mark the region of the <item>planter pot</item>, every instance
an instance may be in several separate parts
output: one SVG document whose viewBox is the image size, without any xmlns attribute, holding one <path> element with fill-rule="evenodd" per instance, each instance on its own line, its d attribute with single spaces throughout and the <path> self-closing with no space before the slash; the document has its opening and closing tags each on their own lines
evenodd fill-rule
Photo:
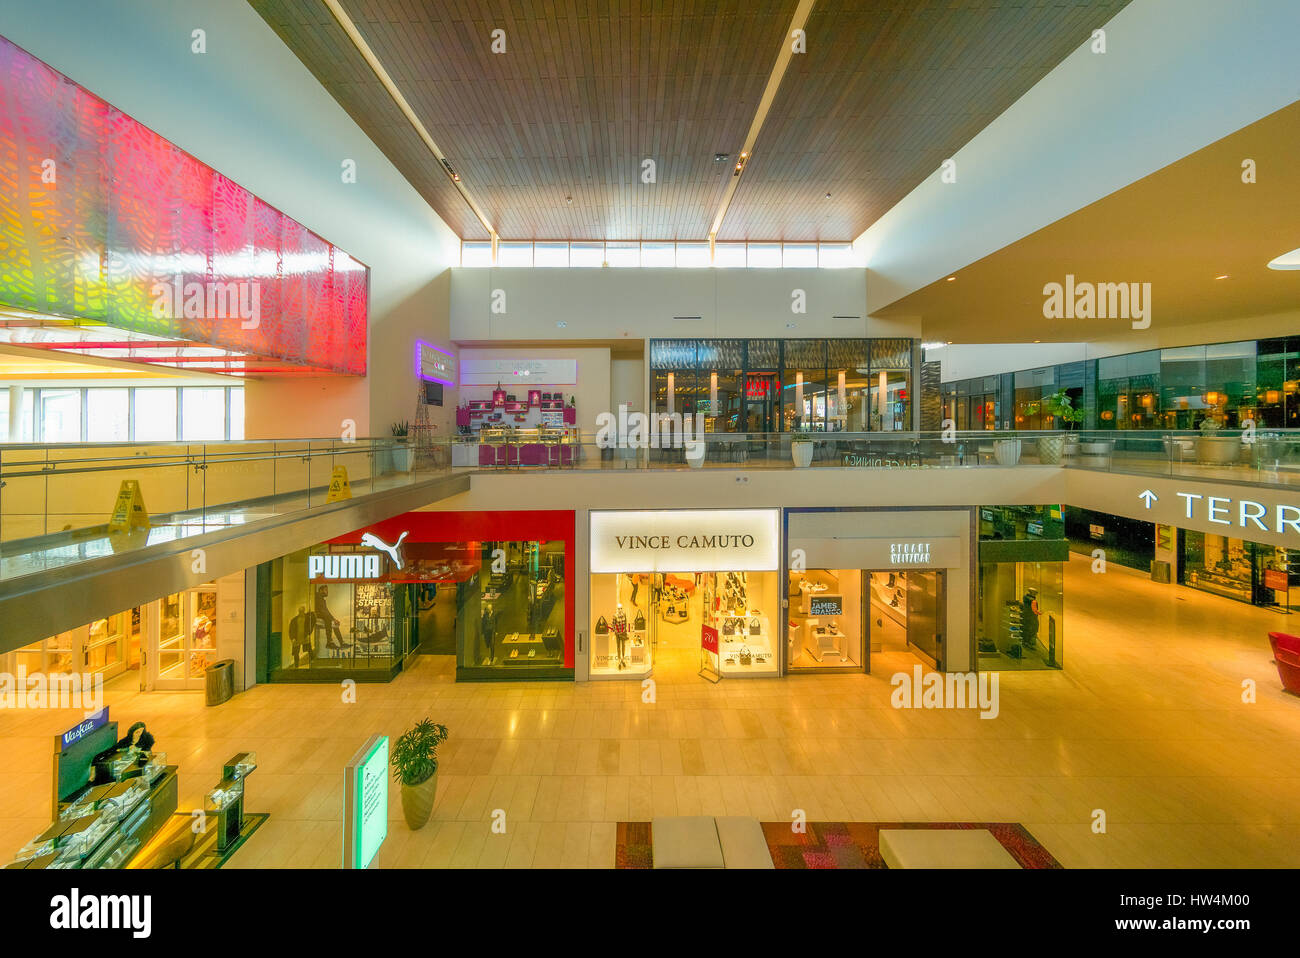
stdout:
<svg viewBox="0 0 1300 958">
<path fill-rule="evenodd" d="M 1241 455 L 1242 445 L 1240 437 L 1210 437 L 1204 436 L 1196 440 L 1196 454 L 1198 462 L 1210 464 L 1228 464 L 1236 462 Z"/>
<path fill-rule="evenodd" d="M 392 456 L 395 472 L 403 473 L 411 471 L 412 465 L 412 449 L 408 446 L 404 444 L 396 444 L 392 450 Z"/>
<path fill-rule="evenodd" d="M 995 440 L 993 444 L 995 459 L 999 465 L 1012 466 L 1018 464 L 1022 450 L 1023 441 L 1018 439 L 1007 439 L 1003 440 Z"/>
<path fill-rule="evenodd" d="M 1037 444 L 1038 454 L 1040 462 L 1044 464 L 1059 464 L 1063 458 L 1066 441 L 1064 436 L 1038 437 Z"/>
<path fill-rule="evenodd" d="M 404 816 L 409 828 L 414 831 L 422 828 L 429 820 L 435 803 L 437 783 L 436 771 L 430 778 L 415 786 L 401 785 L 401 802 Z"/>
<path fill-rule="evenodd" d="M 1077 436 L 1068 435 L 1063 437 L 1063 455 L 1067 457 L 1077 456 L 1079 453 L 1079 441 Z"/>
<path fill-rule="evenodd" d="M 702 468 L 706 458 L 706 447 L 703 440 L 689 442 L 685 443 L 684 457 L 688 465 L 692 468 Z"/>
<path fill-rule="evenodd" d="M 814 450 L 814 444 L 810 441 L 796 441 L 791 443 L 791 454 L 793 463 L 797 467 L 802 468 L 810 466 Z"/>
</svg>

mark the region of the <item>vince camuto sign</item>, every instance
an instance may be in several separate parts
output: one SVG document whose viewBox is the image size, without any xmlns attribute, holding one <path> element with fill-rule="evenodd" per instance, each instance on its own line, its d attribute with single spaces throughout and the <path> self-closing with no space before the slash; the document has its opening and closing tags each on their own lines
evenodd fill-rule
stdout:
<svg viewBox="0 0 1300 958">
<path fill-rule="evenodd" d="M 779 522 L 777 510 L 692 510 L 636 512 L 591 512 L 591 572 L 664 572 L 765 571 L 778 569 Z"/>
<path fill-rule="evenodd" d="M 622 549 L 673 549 L 753 548 L 755 542 L 754 535 L 732 534 L 714 534 L 684 535 L 673 537 L 668 535 L 654 536 L 615 536 L 615 543 Z"/>
</svg>

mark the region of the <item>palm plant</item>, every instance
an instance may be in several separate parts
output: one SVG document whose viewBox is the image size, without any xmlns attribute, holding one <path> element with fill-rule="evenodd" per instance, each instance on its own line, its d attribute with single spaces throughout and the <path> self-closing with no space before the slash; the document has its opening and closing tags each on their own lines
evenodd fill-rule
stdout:
<svg viewBox="0 0 1300 958">
<path fill-rule="evenodd" d="M 390 756 L 390 764 L 395 780 L 409 787 L 418 786 L 435 774 L 438 768 L 437 747 L 446 740 L 448 733 L 446 726 L 434 723 L 426 717 L 397 739 Z"/>
</svg>

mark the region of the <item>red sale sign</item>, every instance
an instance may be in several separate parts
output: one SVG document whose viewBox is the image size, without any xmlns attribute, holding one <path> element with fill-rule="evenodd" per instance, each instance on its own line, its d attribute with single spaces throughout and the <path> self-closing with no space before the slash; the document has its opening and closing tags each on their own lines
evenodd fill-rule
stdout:
<svg viewBox="0 0 1300 958">
<path fill-rule="evenodd" d="M 702 635 L 701 646 L 703 650 L 716 654 L 718 653 L 719 647 L 718 633 L 717 629 L 707 625 L 702 625 Z"/>
</svg>

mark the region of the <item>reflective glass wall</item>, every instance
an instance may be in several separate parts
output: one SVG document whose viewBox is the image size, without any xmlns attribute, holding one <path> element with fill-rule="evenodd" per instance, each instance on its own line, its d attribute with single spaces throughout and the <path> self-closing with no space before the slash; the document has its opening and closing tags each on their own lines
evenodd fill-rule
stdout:
<svg viewBox="0 0 1300 958">
<path fill-rule="evenodd" d="M 651 393 L 654 412 L 705 415 L 707 432 L 865 432 L 911 430 L 913 412 L 912 364 L 915 340 L 895 339 L 681 340 L 650 340 Z"/>
</svg>

